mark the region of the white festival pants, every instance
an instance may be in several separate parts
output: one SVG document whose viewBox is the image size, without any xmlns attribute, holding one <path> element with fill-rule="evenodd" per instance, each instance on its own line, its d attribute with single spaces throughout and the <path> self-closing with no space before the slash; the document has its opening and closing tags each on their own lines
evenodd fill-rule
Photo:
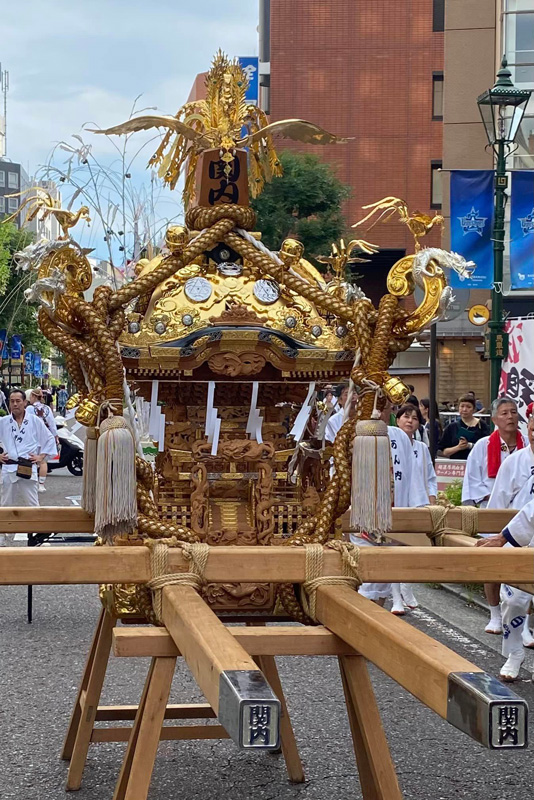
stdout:
<svg viewBox="0 0 534 800">
<path fill-rule="evenodd" d="M 4 474 L 1 487 L 1 506 L 23 506 L 27 507 L 34 506 L 39 506 L 38 489 L 38 480 L 19 478 L 12 482 L 7 475 Z M 3 534 L 0 533 L 0 545 L 5 544 L 7 538 L 11 538 L 11 535 Z"/>
<path fill-rule="evenodd" d="M 384 598 L 389 598 L 391 595 L 391 583 L 363 583 L 359 588 L 359 593 L 371 600 L 375 601 Z M 362 547 L 367 547 L 382 546 L 350 533 L 350 541 L 357 546 Z"/>
<path fill-rule="evenodd" d="M 525 622 L 528 616 L 529 607 L 532 600 L 532 595 L 514 587 L 502 583 L 500 593 L 503 631 L 502 650 L 502 655 L 508 657 L 512 652 L 523 652 L 522 634 Z"/>
</svg>

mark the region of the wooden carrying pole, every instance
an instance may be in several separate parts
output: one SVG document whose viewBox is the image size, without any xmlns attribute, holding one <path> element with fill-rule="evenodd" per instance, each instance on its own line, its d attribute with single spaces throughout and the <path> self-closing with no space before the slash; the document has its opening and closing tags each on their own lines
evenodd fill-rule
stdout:
<svg viewBox="0 0 534 800">
<path fill-rule="evenodd" d="M 351 589 L 332 585 L 317 588 L 316 607 L 317 619 L 431 709 L 459 729 L 487 747 L 494 749 L 508 746 L 527 747 L 527 707 L 525 702 L 497 680 L 451 650 Z M 506 705 L 515 710 L 518 726 L 510 731 L 502 723 L 502 714 Z"/>
<path fill-rule="evenodd" d="M 366 582 L 490 582 L 529 583 L 534 573 L 534 548 L 451 548 L 385 547 L 381 548 L 362 548 L 359 554 L 359 578 Z M 0 548 L 0 585 L 19 585 L 127 583 L 147 583 L 151 578 L 148 547 L 70 547 L 46 549 Z M 251 582 L 302 583 L 306 579 L 305 548 L 273 547 L 218 547 L 211 547 L 204 576 L 208 582 Z M 342 563 L 338 551 L 325 549 L 323 575 L 342 575 Z M 180 548 L 171 548 L 168 559 L 171 572 L 188 571 L 188 563 Z"/>
<path fill-rule="evenodd" d="M 162 620 L 202 691 L 221 723 L 238 746 L 245 748 L 260 746 L 264 749 L 277 749 L 279 745 L 280 702 L 253 659 L 209 607 L 192 586 L 172 585 L 163 587 Z M 260 713 L 268 722 L 257 737 L 257 721 Z"/>
</svg>

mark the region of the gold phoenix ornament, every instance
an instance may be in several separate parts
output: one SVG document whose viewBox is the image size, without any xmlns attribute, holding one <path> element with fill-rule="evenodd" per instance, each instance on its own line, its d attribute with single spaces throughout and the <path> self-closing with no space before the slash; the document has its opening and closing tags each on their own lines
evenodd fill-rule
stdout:
<svg viewBox="0 0 534 800">
<path fill-rule="evenodd" d="M 347 139 L 337 137 L 315 124 L 297 119 L 285 120 L 269 124 L 264 112 L 246 100 L 247 77 L 237 60 L 231 60 L 219 50 L 206 77 L 206 99 L 185 103 L 174 116 L 146 115 L 133 118 L 110 128 L 90 132 L 109 135 L 114 134 L 121 135 L 154 128 L 165 128 L 166 132 L 156 152 L 149 161 L 149 166 L 159 166 L 158 174 L 173 190 L 184 165 L 187 170 L 183 198 L 186 208 L 194 201 L 196 169 L 200 153 L 218 147 L 229 174 L 236 149 L 249 148 L 249 187 L 251 196 L 256 197 L 261 193 L 265 184 L 283 173 L 272 140 L 273 134 L 310 144 L 324 144 L 345 143 Z"/>
<path fill-rule="evenodd" d="M 371 211 L 361 220 L 352 226 L 354 228 L 361 226 L 371 219 L 380 211 L 378 218 L 369 226 L 368 230 L 381 221 L 386 221 L 398 212 L 400 220 L 408 227 L 414 238 L 415 248 L 416 253 L 421 248 L 420 239 L 430 232 L 435 225 L 443 225 L 444 219 L 442 215 L 436 214 L 432 217 L 426 214 L 416 211 L 410 215 L 407 204 L 403 199 L 390 196 L 374 203 L 363 206 L 363 210 L 371 209 Z"/>
<path fill-rule="evenodd" d="M 58 240 L 68 240 L 70 236 L 69 229 L 75 226 L 82 218 L 89 225 L 91 219 L 89 215 L 89 208 L 86 206 L 82 206 L 75 212 L 61 208 L 59 203 L 54 200 L 48 191 L 38 186 L 33 186 L 19 193 L 7 195 L 7 197 L 19 197 L 30 192 L 38 192 L 37 196 L 26 197 L 14 213 L 1 222 L 8 222 L 16 218 L 23 209 L 27 208 L 26 222 L 30 222 L 36 218 L 41 211 L 43 220 L 50 216 L 54 216 L 62 230 L 63 235 L 58 237 Z"/>
</svg>

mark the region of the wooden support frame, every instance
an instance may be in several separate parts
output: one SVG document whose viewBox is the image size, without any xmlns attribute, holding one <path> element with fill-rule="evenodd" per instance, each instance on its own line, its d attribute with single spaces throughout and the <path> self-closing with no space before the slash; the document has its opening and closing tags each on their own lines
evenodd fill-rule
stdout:
<svg viewBox="0 0 534 800">
<path fill-rule="evenodd" d="M 403 800 L 400 791 L 365 660 L 335 635 L 322 626 L 264 626 L 231 627 L 228 632 L 254 655 L 284 706 L 281 743 L 289 778 L 293 782 L 303 782 L 304 774 L 275 661 L 275 655 L 325 655 L 338 657 L 346 700 L 348 716 L 364 800 Z M 118 627 L 112 633 L 114 655 L 122 658 L 153 656 L 139 706 L 103 706 L 98 708 L 96 721 L 134 720 L 133 727 L 93 728 L 92 742 L 128 741 L 127 747 L 113 800 L 146 800 L 158 744 L 161 740 L 218 739 L 229 737 L 221 725 L 162 726 L 163 720 L 206 719 L 216 717 L 209 704 L 166 705 L 176 659 L 181 655 L 170 633 L 164 628 Z"/>
</svg>

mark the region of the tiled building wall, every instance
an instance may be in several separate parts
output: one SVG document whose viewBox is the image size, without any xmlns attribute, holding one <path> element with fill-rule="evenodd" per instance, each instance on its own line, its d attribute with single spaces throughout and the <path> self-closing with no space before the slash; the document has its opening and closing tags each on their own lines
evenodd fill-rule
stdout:
<svg viewBox="0 0 534 800">
<path fill-rule="evenodd" d="M 271 84 L 270 101 L 271 121 L 297 117 L 318 123 L 334 133 L 353 138 L 348 144 L 322 148 L 284 142 L 278 146 L 309 150 L 334 165 L 340 178 L 351 186 L 352 195 L 347 205 L 347 219 L 352 223 L 362 217 L 361 206 L 389 195 L 405 198 L 411 210 L 430 211 L 431 161 L 442 159 L 442 122 L 432 119 L 432 74 L 443 70 L 443 34 L 432 31 L 432 2 L 428 0 L 381 0 L 373 3 L 368 0 L 271 0 Z M 367 238 L 383 247 L 411 248 L 411 235 L 394 220 L 377 226 Z M 427 244 L 439 244 L 438 232 L 427 239 Z"/>
</svg>

